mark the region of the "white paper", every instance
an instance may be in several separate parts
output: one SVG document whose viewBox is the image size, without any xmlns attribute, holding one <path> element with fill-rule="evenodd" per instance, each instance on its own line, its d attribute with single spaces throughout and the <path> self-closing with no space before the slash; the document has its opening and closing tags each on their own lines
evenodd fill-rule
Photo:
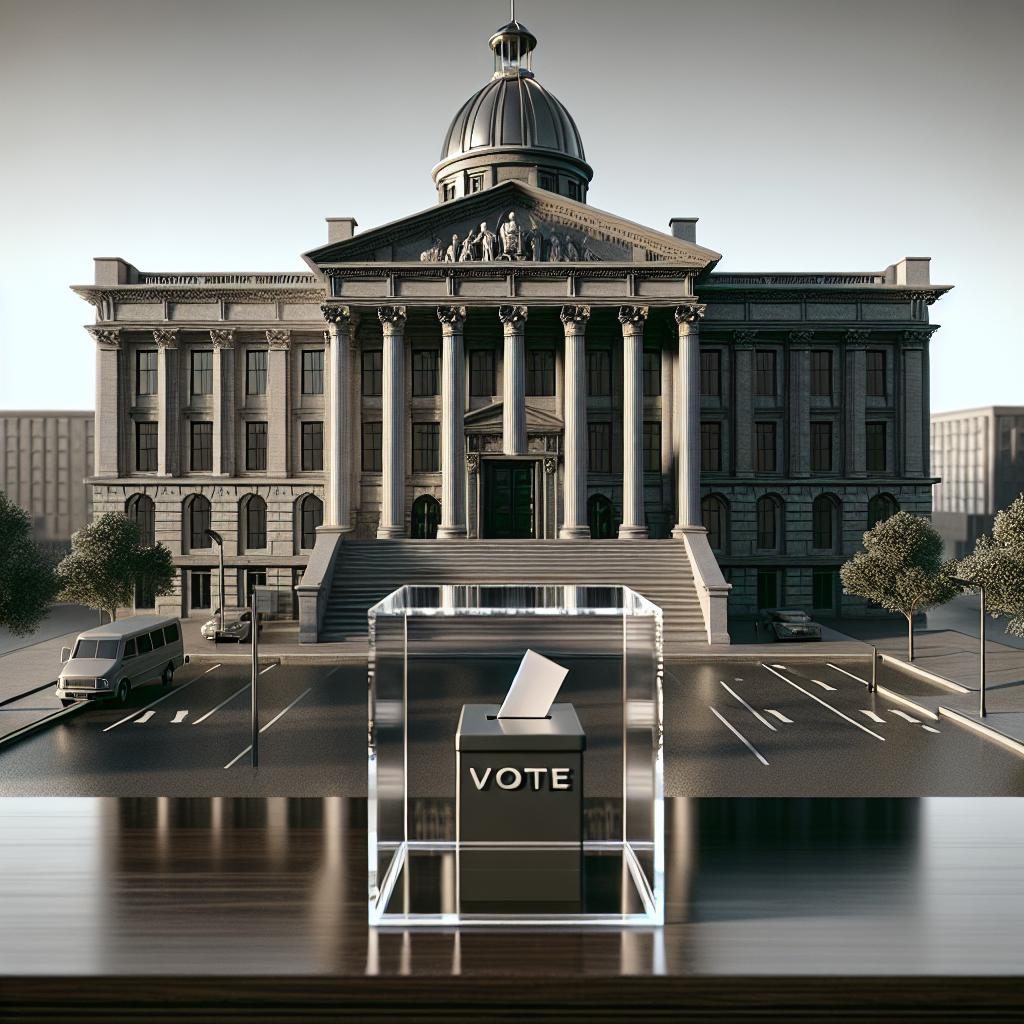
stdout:
<svg viewBox="0 0 1024 1024">
<path fill-rule="evenodd" d="M 531 650 L 527 650 L 512 682 L 507 695 L 498 713 L 497 718 L 520 718 L 541 719 L 546 718 L 564 680 L 568 673 L 567 669 Z"/>
</svg>

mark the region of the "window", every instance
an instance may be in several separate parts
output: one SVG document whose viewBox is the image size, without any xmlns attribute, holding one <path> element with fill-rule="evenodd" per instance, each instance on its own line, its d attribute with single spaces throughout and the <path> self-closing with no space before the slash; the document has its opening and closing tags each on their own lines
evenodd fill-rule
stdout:
<svg viewBox="0 0 1024 1024">
<path fill-rule="evenodd" d="M 250 495 L 247 499 L 243 499 L 243 508 L 244 546 L 246 551 L 267 548 L 267 508 L 265 500 L 260 495 Z"/>
<path fill-rule="evenodd" d="M 382 350 L 364 350 L 361 354 L 361 392 L 364 397 L 377 397 L 382 395 L 382 366 L 383 354 Z"/>
<path fill-rule="evenodd" d="M 818 550 L 834 550 L 836 533 L 836 526 L 838 518 L 838 502 L 829 495 L 820 495 L 815 498 L 812 507 L 812 547 Z"/>
<path fill-rule="evenodd" d="M 267 423 L 263 421 L 246 422 L 246 471 L 265 471 L 267 467 Z"/>
<path fill-rule="evenodd" d="M 438 472 L 440 468 L 439 442 L 440 434 L 440 424 L 435 422 L 429 423 L 413 423 L 413 437 L 412 468 L 414 472 Z"/>
<path fill-rule="evenodd" d="M 266 394 L 267 388 L 268 351 L 264 349 L 246 351 L 246 394 L 252 396 Z"/>
<path fill-rule="evenodd" d="M 775 350 L 755 350 L 754 357 L 754 394 L 758 397 L 775 397 L 777 393 L 776 354 Z"/>
<path fill-rule="evenodd" d="M 440 503 L 432 495 L 421 495 L 413 501 L 411 513 L 411 536 L 415 539 L 436 539 L 441 519 L 441 512 Z"/>
<path fill-rule="evenodd" d="M 700 384 L 702 397 L 721 397 L 721 351 L 716 349 L 702 349 L 700 353 Z"/>
<path fill-rule="evenodd" d="M 832 350 L 824 350 L 811 350 L 810 355 L 810 361 L 811 379 L 810 384 L 812 396 L 832 398 L 833 392 Z"/>
<path fill-rule="evenodd" d="M 301 423 L 302 437 L 302 444 L 301 465 L 303 471 L 323 471 L 323 423 L 319 421 L 310 421 Z"/>
<path fill-rule="evenodd" d="M 761 550 L 778 550 L 780 546 L 779 539 L 781 515 L 781 500 L 770 494 L 759 498 L 756 506 L 757 528 L 756 547 Z"/>
<path fill-rule="evenodd" d="M 781 595 L 781 571 L 777 569 L 757 569 L 757 609 L 777 608 L 782 604 Z"/>
<path fill-rule="evenodd" d="M 187 547 L 189 551 L 199 549 L 208 549 L 212 547 L 213 542 L 207 531 L 211 529 L 212 517 L 211 503 L 207 498 L 201 495 L 194 495 L 186 500 Z"/>
<path fill-rule="evenodd" d="M 245 595 L 245 602 L 247 607 L 251 606 L 253 593 L 254 589 L 258 586 L 266 587 L 267 583 L 267 571 L 265 567 L 246 567 L 242 573 L 242 590 Z M 244 613 L 248 616 L 247 621 L 251 621 L 251 613 Z"/>
<path fill-rule="evenodd" d="M 455 186 L 454 182 L 447 182 L 442 187 L 442 197 L 445 202 L 455 199 Z"/>
<path fill-rule="evenodd" d="M 72 655 L 73 659 L 92 659 L 99 658 L 105 660 L 116 659 L 119 641 L 115 639 L 96 639 L 84 638 L 78 640 Z"/>
<path fill-rule="evenodd" d="M 145 633 L 137 637 L 137 649 L 139 655 L 144 655 L 152 652 L 152 642 L 149 634 Z M 207 580 L 206 593 L 206 604 L 196 605 L 193 598 L 192 607 L 209 607 L 209 584 L 210 570 L 205 570 Z M 194 570 L 191 576 L 201 575 L 203 571 L 199 570 Z"/>
<path fill-rule="evenodd" d="M 165 639 L 167 644 L 177 643 L 179 638 L 179 632 L 177 623 L 175 623 L 164 627 L 164 631 Z"/>
<path fill-rule="evenodd" d="M 154 422 L 137 422 L 136 427 L 136 470 L 140 472 L 155 472 L 157 468 L 157 450 L 158 424 Z"/>
<path fill-rule="evenodd" d="M 483 174 L 473 174 L 469 176 L 469 193 L 472 194 L 482 191 L 484 182 L 484 178 Z"/>
<path fill-rule="evenodd" d="M 362 470 L 366 472 L 382 472 L 382 422 L 364 422 L 362 428 Z"/>
<path fill-rule="evenodd" d="M 812 609 L 819 611 L 834 611 L 837 576 L 835 570 L 827 568 L 814 568 L 812 572 Z"/>
<path fill-rule="evenodd" d="M 777 467 L 776 444 L 776 424 L 771 422 L 757 422 L 755 426 L 755 460 L 757 472 L 775 472 Z"/>
<path fill-rule="evenodd" d="M 526 396 L 555 396 L 555 356 L 553 350 L 531 349 L 526 352 Z"/>
<path fill-rule="evenodd" d="M 870 472 L 885 472 L 887 468 L 886 443 L 886 422 L 867 422 L 866 427 L 866 469 Z"/>
<path fill-rule="evenodd" d="M 661 421 L 644 421 L 643 428 L 643 464 L 644 472 L 656 473 L 661 471 Z"/>
<path fill-rule="evenodd" d="M 588 386 L 588 396 L 593 397 L 609 397 L 611 393 L 611 353 L 606 350 L 587 350 L 586 355 Z"/>
<path fill-rule="evenodd" d="M 415 398 L 439 395 L 439 352 L 435 349 L 414 350 L 412 354 L 412 394 Z"/>
<path fill-rule="evenodd" d="M 158 355 L 156 350 L 143 350 L 136 353 L 136 392 L 138 396 L 155 395 L 158 391 Z"/>
<path fill-rule="evenodd" d="M 191 392 L 193 396 L 209 395 L 213 393 L 213 350 L 196 350 L 191 353 Z"/>
<path fill-rule="evenodd" d="M 190 425 L 191 438 L 190 443 L 190 466 L 192 472 L 207 472 L 212 471 L 213 465 L 213 423 L 209 421 L 192 421 Z"/>
<path fill-rule="evenodd" d="M 190 609 L 209 609 L 211 605 L 211 569 L 193 569 L 189 571 L 190 583 Z M 149 641 L 148 635 L 139 636 L 139 653 L 146 653 L 143 646 L 144 642 L 148 645 Z"/>
<path fill-rule="evenodd" d="M 886 352 L 882 350 L 867 350 L 865 354 L 866 362 L 866 396 L 871 397 L 885 398 L 887 393 L 886 382 Z"/>
<path fill-rule="evenodd" d="M 831 472 L 833 467 L 832 462 L 833 447 L 832 432 L 832 423 L 828 421 L 811 421 L 810 426 L 810 467 L 812 472 Z"/>
<path fill-rule="evenodd" d="M 541 172 L 538 176 L 538 187 L 550 191 L 557 191 L 557 179 L 555 175 L 549 173 Z"/>
<path fill-rule="evenodd" d="M 316 529 L 323 523 L 323 505 L 319 498 L 313 495 L 306 495 L 300 501 L 300 548 L 309 549 L 315 547 Z"/>
<path fill-rule="evenodd" d="M 647 349 L 643 353 L 643 392 L 645 397 L 661 397 L 661 378 L 662 354 L 660 350 Z"/>
<path fill-rule="evenodd" d="M 157 650 L 161 648 L 165 645 L 165 641 L 162 628 L 153 631 L 149 634 L 151 641 L 153 650 Z"/>
<path fill-rule="evenodd" d="M 320 349 L 302 350 L 302 395 L 322 395 L 324 391 L 324 350 Z"/>
<path fill-rule="evenodd" d="M 588 471 L 594 473 L 611 473 L 611 422 L 591 421 L 588 425 Z"/>
<path fill-rule="evenodd" d="M 702 516 L 703 524 L 708 533 L 708 542 L 713 551 L 724 551 L 727 544 L 728 509 L 724 499 L 716 495 L 708 495 L 702 499 Z"/>
<path fill-rule="evenodd" d="M 126 505 L 126 514 L 128 519 L 138 527 L 140 545 L 150 547 L 155 544 L 155 505 L 152 498 L 143 494 L 132 495 Z"/>
<path fill-rule="evenodd" d="M 701 425 L 701 470 L 708 472 L 718 472 L 722 469 L 721 446 L 721 424 L 716 421 L 703 421 Z"/>
<path fill-rule="evenodd" d="M 894 497 L 888 494 L 877 494 L 870 499 L 868 505 L 868 530 L 899 512 L 899 506 Z"/>
<path fill-rule="evenodd" d="M 578 201 L 581 199 L 581 187 L 579 183 L 571 180 L 568 184 L 568 190 L 569 198 Z"/>
<path fill-rule="evenodd" d="M 126 640 L 123 658 L 128 659 L 133 658 L 137 656 L 137 643 L 135 638 Z"/>
<path fill-rule="evenodd" d="M 470 375 L 470 393 L 472 397 L 489 397 L 496 394 L 495 364 L 494 351 L 489 349 L 471 350 L 469 355 Z"/>
</svg>

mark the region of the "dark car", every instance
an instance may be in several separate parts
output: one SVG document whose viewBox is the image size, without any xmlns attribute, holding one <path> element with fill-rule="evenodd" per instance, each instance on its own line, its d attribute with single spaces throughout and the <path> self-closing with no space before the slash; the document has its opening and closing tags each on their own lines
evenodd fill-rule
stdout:
<svg viewBox="0 0 1024 1024">
<path fill-rule="evenodd" d="M 760 627 L 779 641 L 822 640 L 821 626 L 813 621 L 807 613 L 801 610 L 767 609 L 760 613 Z"/>
</svg>

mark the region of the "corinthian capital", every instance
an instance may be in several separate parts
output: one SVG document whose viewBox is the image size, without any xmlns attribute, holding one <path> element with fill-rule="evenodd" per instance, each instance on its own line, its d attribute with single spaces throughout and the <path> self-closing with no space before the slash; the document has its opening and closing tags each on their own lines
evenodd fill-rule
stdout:
<svg viewBox="0 0 1024 1024">
<path fill-rule="evenodd" d="M 229 349 L 233 348 L 234 342 L 234 329 L 230 328 L 212 329 L 210 331 L 211 342 L 216 349 Z"/>
<path fill-rule="evenodd" d="M 684 324 L 697 325 L 704 318 L 706 310 L 706 304 L 696 303 L 685 303 L 675 307 L 674 314 L 677 324 L 681 326 Z"/>
<path fill-rule="evenodd" d="M 165 349 L 177 349 L 178 328 L 159 328 L 153 330 L 154 343 L 160 348 Z"/>
<path fill-rule="evenodd" d="M 521 330 L 528 317 L 528 306 L 502 305 L 498 307 L 498 317 L 504 328 L 505 333 L 515 333 Z"/>
<path fill-rule="evenodd" d="M 625 333 L 632 329 L 633 332 L 642 331 L 644 324 L 648 317 L 649 311 L 649 306 L 624 306 L 619 306 L 618 313 L 618 318 L 623 327 Z"/>
<path fill-rule="evenodd" d="M 96 344 L 106 348 L 119 349 L 120 345 L 121 328 L 88 327 L 87 329 Z"/>
<path fill-rule="evenodd" d="M 591 307 L 588 305 L 565 305 L 561 307 L 560 317 L 564 325 L 567 329 L 573 326 L 579 329 L 585 328 L 591 316 Z"/>
<path fill-rule="evenodd" d="M 742 329 L 734 331 L 733 335 L 734 343 L 737 348 L 749 348 L 754 344 L 759 331 L 751 329 Z"/>
<path fill-rule="evenodd" d="M 937 326 L 925 328 L 905 330 L 902 335 L 902 343 L 904 347 L 921 347 L 928 343 L 932 334 L 937 330 Z"/>
<path fill-rule="evenodd" d="M 406 306 L 380 306 L 377 311 L 378 318 L 383 328 L 385 335 L 403 331 L 406 320 Z"/>
<path fill-rule="evenodd" d="M 291 338 L 291 331 L 287 329 L 269 329 L 265 332 L 268 345 L 271 350 L 282 350 L 286 351 L 290 348 Z"/>
<path fill-rule="evenodd" d="M 351 320 L 351 311 L 349 306 L 345 305 L 322 304 L 320 308 L 323 316 L 326 322 L 341 327 L 349 325 Z"/>
<path fill-rule="evenodd" d="M 845 335 L 845 339 L 848 346 L 855 347 L 863 347 L 869 338 L 871 332 L 866 329 L 849 329 Z"/>
<path fill-rule="evenodd" d="M 804 346 L 808 346 L 813 340 L 815 332 L 812 330 L 802 330 L 800 331 L 793 331 L 789 333 L 788 337 L 793 346 L 799 347 Z"/>
<path fill-rule="evenodd" d="M 443 334 L 449 334 L 461 330 L 467 315 L 467 308 L 463 306 L 438 306 L 436 312 L 438 319 L 442 326 Z"/>
</svg>

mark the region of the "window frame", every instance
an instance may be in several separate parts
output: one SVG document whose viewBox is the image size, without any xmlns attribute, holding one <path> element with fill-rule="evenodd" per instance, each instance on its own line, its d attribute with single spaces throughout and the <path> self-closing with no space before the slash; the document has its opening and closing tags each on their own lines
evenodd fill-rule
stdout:
<svg viewBox="0 0 1024 1024">
<path fill-rule="evenodd" d="M 834 395 L 834 368 L 833 349 L 810 349 L 810 397 L 833 399 Z M 821 356 L 825 358 L 826 366 L 817 366 L 816 363 Z M 822 390 L 820 386 L 823 382 L 827 382 L 827 388 Z"/>
<path fill-rule="evenodd" d="M 718 348 L 702 348 L 700 350 L 700 397 L 705 398 L 721 398 L 722 392 L 722 350 Z"/>
<path fill-rule="evenodd" d="M 440 423 L 436 421 L 415 421 L 412 425 L 412 473 L 437 473 L 441 471 L 440 434 Z"/>
<path fill-rule="evenodd" d="M 610 474 L 612 470 L 612 424 L 610 420 L 598 419 L 590 419 L 587 423 L 587 472 L 595 474 Z"/>
<path fill-rule="evenodd" d="M 525 395 L 529 397 L 555 397 L 557 388 L 556 379 L 556 365 L 555 350 L 551 348 L 527 348 L 526 352 Z M 543 356 L 546 365 L 540 365 Z"/>
<path fill-rule="evenodd" d="M 361 349 L 360 371 L 361 375 L 360 386 L 362 397 L 376 398 L 382 396 L 383 360 L 383 350 L 377 348 Z M 368 379 L 370 390 L 366 386 Z M 370 366 L 366 366 L 369 360 Z"/>
<path fill-rule="evenodd" d="M 885 349 L 875 348 L 867 348 L 865 352 L 865 394 L 866 398 L 888 399 L 888 354 Z M 876 360 L 878 365 L 872 365 Z"/>
<path fill-rule="evenodd" d="M 753 394 L 755 398 L 778 399 L 778 352 L 774 349 L 759 348 L 754 350 Z M 766 391 L 766 385 L 770 385 Z M 766 365 L 761 365 L 762 361 Z"/>
<path fill-rule="evenodd" d="M 587 398 L 610 398 L 612 390 L 612 355 L 610 349 L 600 348 L 586 348 L 586 354 Z"/>
<path fill-rule="evenodd" d="M 250 420 L 245 422 L 245 435 L 246 453 L 245 460 L 246 472 L 266 472 L 268 463 L 268 422 L 261 420 Z M 253 442 L 262 438 L 262 445 Z"/>
<path fill-rule="evenodd" d="M 811 420 L 809 426 L 809 455 L 810 469 L 812 473 L 832 473 L 834 469 L 834 435 L 833 424 L 831 420 Z M 822 431 L 827 438 L 827 444 L 822 445 Z M 823 465 L 821 461 L 821 455 L 825 456 Z"/>
<path fill-rule="evenodd" d="M 190 397 L 203 397 L 212 396 L 214 391 L 213 354 L 213 349 L 192 349 L 190 353 Z"/>
<path fill-rule="evenodd" d="M 496 385 L 496 366 L 495 351 L 490 348 L 476 348 L 469 351 L 469 389 L 470 397 L 492 397 L 497 394 Z M 481 380 L 488 390 L 482 391 L 479 387 Z M 490 365 L 479 366 L 480 361 Z"/>
<path fill-rule="evenodd" d="M 412 398 L 426 398 L 437 397 L 440 393 L 440 350 L 436 348 L 414 348 L 411 354 L 412 365 L 411 370 Z"/>
<path fill-rule="evenodd" d="M 642 358 L 643 396 L 653 398 L 662 396 L 662 383 L 661 379 L 663 354 L 660 348 L 644 348 Z"/>
<path fill-rule="evenodd" d="M 191 473 L 205 473 L 213 471 L 213 421 L 205 420 L 189 420 L 189 468 Z"/>
<path fill-rule="evenodd" d="M 870 473 L 888 473 L 888 425 L 886 421 L 881 421 L 869 421 L 865 423 L 865 470 Z"/>
<path fill-rule="evenodd" d="M 754 421 L 754 450 L 755 472 L 762 473 L 778 473 L 779 460 L 778 455 L 778 424 L 774 421 Z M 770 449 L 762 444 L 762 435 L 767 436 L 770 432 L 771 444 Z M 771 455 L 771 466 L 764 464 L 762 454 L 770 451 Z"/>
<path fill-rule="evenodd" d="M 322 472 L 324 468 L 324 424 L 322 420 L 307 420 L 301 422 L 300 428 L 301 446 L 301 458 L 300 463 L 302 472 Z"/>
<path fill-rule="evenodd" d="M 136 349 L 136 397 L 148 397 L 157 396 L 159 389 L 159 361 L 157 349 Z M 147 363 L 152 357 L 152 366 L 143 367 L 143 357 L 146 357 Z M 147 381 L 147 387 L 142 387 L 143 375 Z"/>
<path fill-rule="evenodd" d="M 361 439 L 361 472 L 367 472 L 378 473 L 382 472 L 383 456 L 383 422 L 378 420 L 370 420 L 362 422 Z M 376 445 L 368 445 L 368 440 L 376 439 Z M 367 465 L 369 455 L 371 465 Z"/>
<path fill-rule="evenodd" d="M 661 450 L 661 429 L 662 425 L 660 420 L 643 420 L 643 473 L 661 473 L 662 469 Z"/>
<path fill-rule="evenodd" d="M 136 421 L 135 454 L 135 467 L 137 472 L 149 473 L 158 471 L 159 461 L 159 421 L 148 421 Z M 153 443 L 143 446 L 143 438 Z M 144 452 L 147 456 L 144 461 L 142 457 Z"/>
<path fill-rule="evenodd" d="M 325 350 L 321 348 L 304 348 L 301 353 L 302 367 L 301 392 L 302 396 L 320 396 L 324 395 L 325 377 Z"/>
</svg>

